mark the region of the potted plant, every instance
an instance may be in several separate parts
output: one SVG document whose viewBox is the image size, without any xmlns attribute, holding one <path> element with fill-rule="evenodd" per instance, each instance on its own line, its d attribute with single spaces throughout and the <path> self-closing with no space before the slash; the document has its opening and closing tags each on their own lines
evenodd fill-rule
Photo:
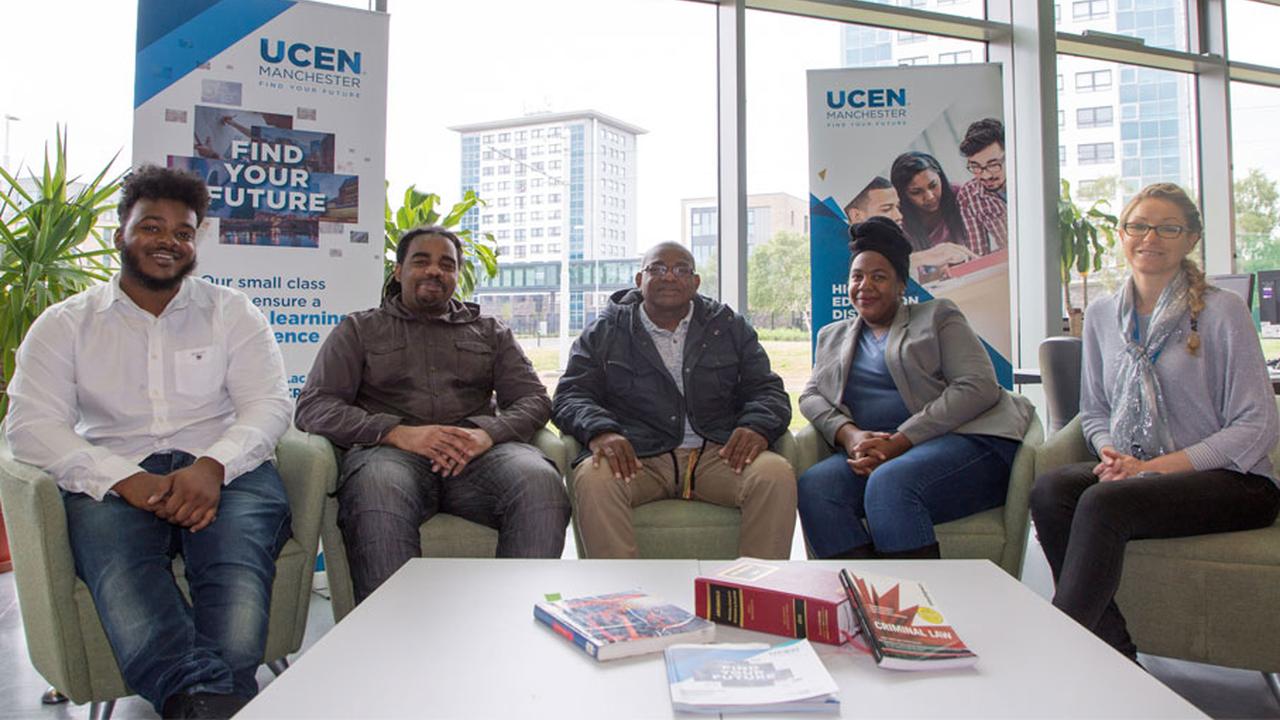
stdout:
<svg viewBox="0 0 1280 720">
<path fill-rule="evenodd" d="M 115 158 L 90 182 L 84 183 L 67 176 L 66 132 L 57 133 L 54 155 L 50 158 L 47 147 L 42 174 L 31 173 L 26 187 L 6 169 L 0 168 L 0 299 L 0 419 L 7 409 L 6 383 L 13 373 L 16 349 L 35 319 L 48 307 L 110 277 L 111 269 L 105 257 L 113 250 L 99 227 L 100 217 L 114 207 L 113 197 L 119 188 L 120 176 L 106 179 Z"/>
<path fill-rule="evenodd" d="M 48 307 L 110 277 L 111 270 L 104 257 L 112 250 L 99 225 L 100 217 L 113 207 L 113 197 L 119 186 L 120 176 L 106 179 L 115 158 L 88 184 L 67 176 L 66 130 L 58 129 L 53 157 L 49 157 L 47 145 L 42 173 L 31 172 L 25 187 L 7 168 L 0 168 L 0 421 L 6 415 L 8 400 L 6 386 L 14 371 L 16 351 L 35 319 Z M 9 552 L 0 515 L 0 570 L 8 570 Z"/>
<path fill-rule="evenodd" d="M 1062 179 L 1059 203 L 1059 230 L 1061 246 L 1060 267 L 1065 309 L 1067 313 L 1069 331 L 1072 336 L 1078 337 L 1082 334 L 1084 310 L 1088 303 L 1088 274 L 1102 269 L 1106 253 L 1114 244 L 1118 221 L 1116 216 L 1106 212 L 1110 204 L 1105 198 L 1096 200 L 1084 210 L 1071 198 L 1069 181 Z M 1080 276 L 1082 284 L 1082 305 L 1078 309 L 1072 305 L 1070 289 L 1073 271 Z"/>
</svg>

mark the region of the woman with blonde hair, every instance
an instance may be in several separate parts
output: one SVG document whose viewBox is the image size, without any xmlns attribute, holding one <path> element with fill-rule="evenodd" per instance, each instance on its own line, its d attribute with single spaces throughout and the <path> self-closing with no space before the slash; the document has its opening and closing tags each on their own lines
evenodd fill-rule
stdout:
<svg viewBox="0 0 1280 720">
<path fill-rule="evenodd" d="M 1280 509 L 1280 493 L 1268 455 L 1280 435 L 1280 423 L 1261 348 L 1248 308 L 1238 296 L 1207 284 L 1203 272 L 1188 258 L 1202 235 L 1203 223 L 1195 204 L 1179 186 L 1162 182 L 1144 188 L 1127 204 L 1119 218 L 1123 250 L 1131 272 L 1116 295 L 1091 303 L 1085 315 L 1080 412 L 1085 440 L 1096 453 L 1099 461 L 1061 467 L 1037 478 L 1031 497 L 1031 513 L 1056 584 L 1054 604 L 1132 660 L 1137 652 L 1114 599 L 1121 577 L 1125 546 L 1129 539 L 1163 538 L 1263 528 L 1274 522 Z"/>
</svg>

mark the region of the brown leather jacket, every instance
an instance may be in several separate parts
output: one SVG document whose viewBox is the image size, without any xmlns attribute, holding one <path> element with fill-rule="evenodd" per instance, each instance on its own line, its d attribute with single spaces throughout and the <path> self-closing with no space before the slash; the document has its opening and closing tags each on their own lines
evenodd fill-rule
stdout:
<svg viewBox="0 0 1280 720">
<path fill-rule="evenodd" d="M 452 300 L 449 312 L 442 318 L 425 319 L 410 313 L 396 296 L 384 300 L 380 308 L 349 314 L 323 343 L 297 402 L 295 422 L 300 429 L 324 436 L 340 447 L 375 444 L 395 425 L 443 424 L 484 429 L 496 443 L 528 440 L 548 421 L 551 404 L 545 389 L 512 332 L 497 319 L 480 315 L 479 305 Z"/>
</svg>

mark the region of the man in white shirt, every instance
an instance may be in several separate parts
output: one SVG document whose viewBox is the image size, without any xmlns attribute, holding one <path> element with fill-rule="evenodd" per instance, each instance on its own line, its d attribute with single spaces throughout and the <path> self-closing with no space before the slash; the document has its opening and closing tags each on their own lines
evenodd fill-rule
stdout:
<svg viewBox="0 0 1280 720">
<path fill-rule="evenodd" d="M 291 533 L 287 496 L 270 458 L 291 417 L 282 358 L 267 320 L 242 293 L 189 276 L 196 261 L 196 229 L 208 208 L 209 192 L 199 178 L 177 171 L 147 165 L 134 170 L 124 181 L 115 241 L 123 269 L 111 280 L 47 309 L 35 322 L 18 351 L 16 372 L 9 386 L 8 441 L 16 458 L 51 472 L 62 489 L 76 571 L 89 588 L 126 683 L 166 717 L 229 717 L 257 692 L 255 674 L 264 650 L 276 554 Z M 193 599 L 188 606 L 172 578 L 171 561 L 182 553 Z"/>
</svg>

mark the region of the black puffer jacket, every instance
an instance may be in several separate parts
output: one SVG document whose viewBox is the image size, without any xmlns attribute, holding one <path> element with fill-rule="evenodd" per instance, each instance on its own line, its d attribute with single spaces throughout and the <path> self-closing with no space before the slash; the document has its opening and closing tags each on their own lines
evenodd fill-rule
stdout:
<svg viewBox="0 0 1280 720">
<path fill-rule="evenodd" d="M 639 457 L 654 456 L 677 448 L 683 439 L 686 411 L 693 430 L 707 440 L 724 445 L 736 427 L 746 427 L 763 435 L 771 445 L 786 431 L 791 419 L 790 403 L 779 376 L 771 371 L 770 362 L 752 327 L 730 308 L 702 295 L 696 296 L 684 350 L 685 396 L 681 396 L 640 317 L 642 298 L 638 288 L 615 292 L 606 311 L 577 338 L 553 399 L 553 420 L 563 433 L 571 434 L 585 449 L 591 439 L 604 432 L 619 432 L 631 442 Z M 574 464 L 588 455 L 584 450 Z"/>
</svg>

